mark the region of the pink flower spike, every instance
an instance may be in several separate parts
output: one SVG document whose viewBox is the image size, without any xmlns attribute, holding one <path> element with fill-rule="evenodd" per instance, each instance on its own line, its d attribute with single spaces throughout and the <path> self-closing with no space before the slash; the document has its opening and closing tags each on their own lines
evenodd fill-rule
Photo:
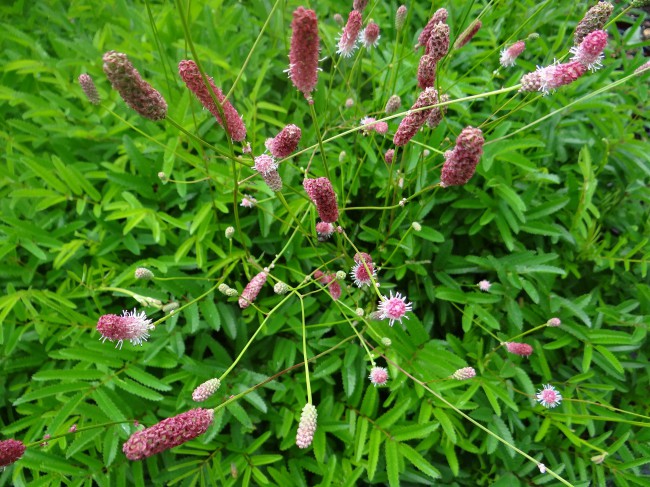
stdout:
<svg viewBox="0 0 650 487">
<path fill-rule="evenodd" d="M 572 61 L 577 61 L 587 67 L 590 71 L 594 72 L 602 67 L 602 60 L 604 56 L 603 52 L 607 44 L 608 36 L 606 32 L 602 30 L 597 30 L 588 34 L 580 44 L 579 46 L 570 48 L 570 52 L 573 54 Z"/>
<path fill-rule="evenodd" d="M 444 23 L 447 21 L 448 13 L 446 9 L 440 7 L 434 14 L 421 33 L 418 38 L 418 46 L 426 46 L 428 41 L 435 26 L 440 23 Z"/>
<path fill-rule="evenodd" d="M 272 191 L 277 192 L 281 191 L 283 184 L 281 177 L 277 171 L 271 171 L 262 175 L 264 180 L 267 185 Z"/>
<path fill-rule="evenodd" d="M 264 270 L 252 278 L 245 288 L 242 292 L 238 301 L 238 303 L 241 309 L 244 309 L 250 306 L 250 305 L 256 298 L 267 279 L 267 274 Z"/>
<path fill-rule="evenodd" d="M 273 156 L 277 158 L 283 158 L 288 156 L 296 150 L 302 135 L 300 128 L 292 124 L 290 124 L 285 126 L 275 138 L 267 139 L 265 143 L 266 148 L 270 151 Z"/>
<path fill-rule="evenodd" d="M 195 389 L 192 394 L 192 399 L 197 402 L 202 402 L 206 400 L 214 394 L 219 388 L 221 384 L 220 380 L 218 378 L 214 378 L 204 382 L 197 387 Z"/>
<path fill-rule="evenodd" d="M 472 177 L 483 153 L 484 138 L 480 129 L 469 126 L 462 130 L 456 140 L 455 150 L 444 152 L 445 161 L 441 173 L 441 181 L 440 185 L 443 187 L 466 184 Z"/>
<path fill-rule="evenodd" d="M 479 20 L 475 20 L 461 33 L 457 39 L 454 44 L 454 48 L 458 49 L 469 43 L 472 39 L 478 32 L 482 26 L 482 22 Z"/>
<path fill-rule="evenodd" d="M 310 179 L 305 178 L 303 181 L 303 186 L 309 197 L 315 204 L 321 220 L 327 223 L 333 223 L 338 219 L 339 215 L 336 196 L 331 183 L 327 178 L 321 177 L 322 178 Z"/>
<path fill-rule="evenodd" d="M 262 175 L 266 175 L 272 171 L 276 171 L 278 167 L 277 163 L 273 157 L 265 154 L 255 157 L 254 169 Z"/>
<path fill-rule="evenodd" d="M 520 40 L 509 47 L 501 51 L 500 64 L 504 67 L 510 67 L 515 65 L 516 60 L 521 53 L 525 50 L 525 42 Z"/>
<path fill-rule="evenodd" d="M 550 384 L 543 385 L 543 389 L 538 392 L 536 396 L 538 402 L 542 405 L 547 408 L 553 408 L 560 404 L 562 400 L 562 395 Z"/>
<path fill-rule="evenodd" d="M 339 40 L 337 53 L 345 57 L 350 57 L 356 48 L 356 42 L 360 32 L 362 24 L 362 14 L 356 10 L 352 10 L 350 13 L 346 24 Z"/>
<path fill-rule="evenodd" d="M 130 341 L 134 345 L 141 345 L 148 339 L 150 330 L 155 329 L 150 319 L 147 319 L 145 312 L 137 313 L 135 309 L 132 312 L 124 311 L 122 316 L 111 314 L 104 315 L 100 317 L 96 328 L 100 333 L 102 342 L 107 340 L 111 341 L 117 341 L 116 348 L 121 348 L 124 341 Z"/>
<path fill-rule="evenodd" d="M 402 297 L 400 293 L 396 293 L 394 297 L 391 290 L 389 299 L 383 296 L 378 306 L 378 310 L 381 314 L 380 319 L 389 319 L 389 326 L 393 326 L 395 321 L 402 323 L 402 318 L 408 319 L 408 316 L 405 316 L 406 312 L 410 312 L 412 309 L 412 304 L 406 302 L 406 297 Z"/>
<path fill-rule="evenodd" d="M 7 466 L 12 464 L 18 460 L 23 456 L 26 449 L 25 445 L 22 441 L 11 439 L 0 441 L 0 468 Z"/>
<path fill-rule="evenodd" d="M 614 7 L 610 2 L 604 1 L 599 1 L 598 4 L 589 9 L 581 21 L 577 25 L 574 36 L 574 43 L 576 46 L 580 44 L 587 35 L 593 31 L 602 29 L 611 15 Z"/>
<path fill-rule="evenodd" d="M 546 67 L 539 67 L 536 71 L 524 75 L 521 79 L 522 86 L 519 91 L 521 92 L 532 91 L 540 91 L 545 95 L 561 86 L 570 84 L 576 80 L 587 71 L 587 67 L 579 61 L 572 61 L 572 62 L 561 64 L 553 64 Z"/>
<path fill-rule="evenodd" d="M 304 407 L 302 411 L 296 438 L 296 445 L 302 449 L 309 447 L 311 445 L 317 426 L 317 411 L 314 405 L 308 403 Z"/>
<path fill-rule="evenodd" d="M 390 165 L 391 164 L 393 163 L 395 151 L 394 149 L 388 149 L 385 154 L 384 157 L 386 163 Z"/>
<path fill-rule="evenodd" d="M 418 83 L 418 87 L 422 89 L 433 87 L 435 83 L 436 71 L 436 62 L 432 56 L 424 54 L 420 59 L 417 74 Z"/>
<path fill-rule="evenodd" d="M 302 92 L 306 98 L 310 99 L 310 94 L 314 89 L 318 80 L 318 72 L 319 42 L 317 16 L 313 10 L 306 9 L 300 6 L 293 13 L 291 43 L 289 57 L 289 77 L 296 88 Z"/>
<path fill-rule="evenodd" d="M 524 343 L 512 342 L 505 342 L 504 344 L 509 352 L 518 355 L 526 357 L 530 356 L 533 352 L 533 347 L 528 344 Z"/>
<path fill-rule="evenodd" d="M 465 367 L 455 371 L 450 377 L 457 380 L 467 380 L 472 378 L 476 376 L 476 370 L 472 367 Z"/>
<path fill-rule="evenodd" d="M 369 0 L 353 0 L 353 9 L 358 11 L 361 12 L 364 10 L 367 5 Z"/>
<path fill-rule="evenodd" d="M 432 86 L 421 92 L 416 102 L 410 109 L 419 111 L 411 111 L 401 122 L 393 138 L 393 143 L 397 146 L 404 146 L 409 142 L 426 121 L 433 108 L 428 108 L 423 110 L 418 110 L 422 108 L 437 104 L 438 102 L 438 95 L 436 90 Z"/>
<path fill-rule="evenodd" d="M 373 47 L 376 47 L 380 38 L 380 30 L 378 25 L 374 22 L 370 22 L 363 31 L 360 35 L 359 40 L 364 45 L 367 50 Z"/>
<path fill-rule="evenodd" d="M 450 42 L 449 38 L 450 34 L 450 29 L 448 25 L 440 22 L 439 24 L 435 25 L 427 42 L 425 50 L 425 54 L 431 55 L 435 62 L 441 61 L 448 52 Z"/>
<path fill-rule="evenodd" d="M 369 378 L 371 382 L 375 387 L 380 386 L 385 386 L 389 378 L 388 370 L 385 368 L 376 366 L 371 369 L 370 373 Z"/>
<path fill-rule="evenodd" d="M 99 104 L 101 100 L 93 80 L 91 76 L 87 74 L 81 74 L 78 79 L 80 85 L 83 91 L 89 102 L 95 105 Z"/>
</svg>

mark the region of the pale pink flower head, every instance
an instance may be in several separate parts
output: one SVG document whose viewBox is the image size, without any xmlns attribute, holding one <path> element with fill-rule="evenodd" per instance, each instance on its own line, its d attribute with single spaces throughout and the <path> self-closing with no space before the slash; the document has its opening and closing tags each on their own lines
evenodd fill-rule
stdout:
<svg viewBox="0 0 650 487">
<path fill-rule="evenodd" d="M 248 208 L 252 208 L 257 205 L 257 200 L 253 197 L 247 194 L 245 194 L 242 199 L 240 206 Z"/>
<path fill-rule="evenodd" d="M 456 380 L 467 380 L 472 378 L 476 376 L 476 370 L 472 367 L 465 367 L 455 371 L 450 377 Z"/>
<path fill-rule="evenodd" d="M 197 408 L 164 420 L 148 428 L 134 432 L 123 446 L 123 451 L 129 460 L 140 460 L 162 452 L 185 443 L 205 433 L 213 421 L 214 413 L 212 409 Z"/>
<path fill-rule="evenodd" d="M 363 31 L 360 35 L 359 40 L 364 45 L 367 50 L 373 47 L 376 47 L 380 38 L 380 30 L 378 25 L 374 22 L 370 22 Z"/>
<path fill-rule="evenodd" d="M 84 73 L 79 76 L 78 80 L 81 87 L 85 95 L 89 102 L 97 106 L 101 101 L 92 77 L 89 75 Z"/>
<path fill-rule="evenodd" d="M 609 2 L 605 1 L 601 1 L 596 5 L 589 9 L 583 18 L 579 23 L 576 28 L 574 36 L 574 45 L 579 45 L 588 34 L 596 30 L 599 30 L 603 28 L 610 16 L 613 10 L 613 5 Z"/>
<path fill-rule="evenodd" d="M 374 122 L 377 120 L 373 117 L 364 117 L 360 122 L 361 126 L 363 127 L 361 131 L 362 135 L 366 136 L 370 134 L 370 132 L 374 131 L 375 129 Z"/>
<path fill-rule="evenodd" d="M 515 65 L 516 60 L 519 56 L 525 49 L 525 41 L 519 40 L 509 47 L 501 51 L 500 64 L 504 67 L 510 67 Z"/>
<path fill-rule="evenodd" d="M 317 426 L 317 411 L 314 405 L 308 403 L 303 408 L 297 432 L 296 441 L 297 446 L 302 449 L 309 447 L 311 445 Z"/>
<path fill-rule="evenodd" d="M 76 423 L 72 425 L 71 425 L 68 431 L 71 433 L 75 433 L 77 430 L 77 425 Z"/>
<path fill-rule="evenodd" d="M 149 280 L 154 278 L 155 277 L 153 273 L 148 269 L 143 267 L 139 267 L 135 269 L 134 276 L 136 279 L 143 280 Z"/>
<path fill-rule="evenodd" d="M 266 139 L 265 146 L 275 158 L 283 158 L 288 156 L 296 150 L 302 135 L 301 129 L 295 125 L 291 124 L 285 126 L 275 138 Z"/>
<path fill-rule="evenodd" d="M 647 62 L 641 65 L 637 68 L 635 69 L 634 74 L 639 75 L 643 74 L 645 72 L 650 71 L 650 61 L 647 61 Z"/>
<path fill-rule="evenodd" d="M 386 163 L 388 164 L 392 164 L 394 159 L 395 151 L 394 149 L 388 149 L 385 154 L 384 157 Z"/>
<path fill-rule="evenodd" d="M 388 125 L 387 123 L 383 121 L 379 121 L 374 124 L 375 132 L 376 132 L 381 135 L 385 135 L 387 133 L 388 129 Z"/>
<path fill-rule="evenodd" d="M 246 129 L 243 121 L 241 117 L 230 101 L 226 99 L 221 89 L 215 85 L 213 78 L 207 77 L 209 87 L 205 84 L 204 80 L 196 63 L 191 60 L 183 60 L 178 64 L 179 75 L 189 89 L 197 98 L 200 102 L 215 118 L 220 125 L 224 127 L 229 136 L 235 141 L 240 142 L 246 138 Z M 223 113 L 225 124 L 218 107 L 217 102 L 218 102 Z"/>
<path fill-rule="evenodd" d="M 332 223 L 338 219 L 339 215 L 336 196 L 331 183 L 327 178 L 321 177 L 322 178 L 310 179 L 305 178 L 303 181 L 303 186 L 309 197 L 315 204 L 320 217 L 323 222 Z"/>
<path fill-rule="evenodd" d="M 596 30 L 586 35 L 578 47 L 572 47 L 569 51 L 573 54 L 572 61 L 577 61 L 584 65 L 591 71 L 596 71 L 602 67 L 602 60 L 604 56 L 603 52 L 607 44 L 608 36 L 606 32 L 602 30 Z"/>
<path fill-rule="evenodd" d="M 546 472 L 546 468 L 545 464 L 541 463 L 538 464 L 538 468 L 540 472 L 540 473 L 544 474 Z"/>
<path fill-rule="evenodd" d="M 410 113 L 401 121 L 393 139 L 393 143 L 397 146 L 403 146 L 407 144 L 422 126 L 425 123 L 433 108 L 428 108 L 423 110 L 418 110 L 438 103 L 438 95 L 436 90 L 432 86 L 421 92 L 411 110 L 417 110 Z"/>
<path fill-rule="evenodd" d="M 267 173 L 262 175 L 264 180 L 267 185 L 272 191 L 277 192 L 281 191 L 283 184 L 282 180 L 279 174 L 276 169 L 276 171 L 271 171 Z"/>
<path fill-rule="evenodd" d="M 319 241 L 324 241 L 330 238 L 333 233 L 335 229 L 332 223 L 326 222 L 320 222 L 316 223 L 316 228 L 317 236 Z"/>
<path fill-rule="evenodd" d="M 369 378 L 371 382 L 375 387 L 380 386 L 380 387 L 386 385 L 389 378 L 388 370 L 383 367 L 374 366 L 370 371 Z"/>
<path fill-rule="evenodd" d="M 444 153 L 445 161 L 441 173 L 441 186 L 446 187 L 456 185 L 463 185 L 467 183 L 473 175 L 483 153 L 484 138 L 480 129 L 469 126 L 462 130 L 457 138 L 455 147 L 452 151 L 448 151 Z"/>
<path fill-rule="evenodd" d="M 124 311 L 122 316 L 111 314 L 104 315 L 99 318 L 96 329 L 102 335 L 100 339 L 103 342 L 107 340 L 111 341 L 117 341 L 116 347 L 121 348 L 124 341 L 129 341 L 134 345 L 141 345 L 148 339 L 150 330 L 154 329 L 152 322 L 146 315 L 144 311 L 138 314 L 135 308 L 132 312 L 128 311 Z"/>
<path fill-rule="evenodd" d="M 397 95 L 392 95 L 389 99 L 387 103 L 385 108 L 385 112 L 386 114 L 390 114 L 394 113 L 398 111 L 401 105 L 401 98 Z"/>
<path fill-rule="evenodd" d="M 407 9 L 405 5 L 401 5 L 396 11 L 395 16 L 395 26 L 398 31 L 402 30 L 403 27 L 406 19 L 407 13 Z"/>
<path fill-rule="evenodd" d="M 508 352 L 518 355 L 526 357 L 530 356 L 533 352 L 533 348 L 530 344 L 515 342 L 505 342 L 504 344 Z"/>
<path fill-rule="evenodd" d="M 562 395 L 550 384 L 543 385 L 543 389 L 538 392 L 536 396 L 538 402 L 542 405 L 547 408 L 553 408 L 560 404 L 562 400 Z"/>
<path fill-rule="evenodd" d="M 221 384 L 220 380 L 218 378 L 214 378 L 204 382 L 194 389 L 192 395 L 192 399 L 197 402 L 202 402 L 206 400 L 214 394 L 219 388 Z"/>
<path fill-rule="evenodd" d="M 441 61 L 448 52 L 450 43 L 449 37 L 450 35 L 450 29 L 448 25 L 444 23 L 438 23 L 433 28 L 430 36 L 426 44 L 425 53 L 431 56 L 435 62 Z"/>
<path fill-rule="evenodd" d="M 267 274 L 264 270 L 252 278 L 245 288 L 242 292 L 238 301 L 238 303 L 241 309 L 247 308 L 256 298 L 265 283 L 267 279 Z"/>
<path fill-rule="evenodd" d="M 306 9 L 300 6 L 293 13 L 293 18 L 291 26 L 292 32 L 289 60 L 289 76 L 294 86 L 304 94 L 305 98 L 310 99 L 310 94 L 314 89 L 318 80 L 318 72 L 319 42 L 317 16 L 313 10 Z"/>
<path fill-rule="evenodd" d="M 356 10 L 352 10 L 349 15 L 347 22 L 343 30 L 339 40 L 337 53 L 345 57 L 350 57 L 356 48 L 356 44 L 362 25 L 362 14 Z"/>
<path fill-rule="evenodd" d="M 547 321 L 546 325 L 550 327 L 558 327 L 561 325 L 561 321 L 560 319 L 556 317 L 552 317 Z"/>
<path fill-rule="evenodd" d="M 161 94 L 142 78 L 125 54 L 114 51 L 109 51 L 103 55 L 103 69 L 113 88 L 117 91 L 128 106 L 144 117 L 155 121 L 165 119 L 167 111 L 167 104 Z"/>
<path fill-rule="evenodd" d="M 255 157 L 254 169 L 261 174 L 264 175 L 277 170 L 278 164 L 273 157 L 266 154 L 262 154 L 262 155 Z"/>
<path fill-rule="evenodd" d="M 395 321 L 399 321 L 401 324 L 403 318 L 409 319 L 406 313 L 412 311 L 412 304 L 406 302 L 406 297 L 401 296 L 401 294 L 397 293 L 393 296 L 392 290 L 390 293 L 390 297 L 383 296 L 378 306 L 378 309 L 381 314 L 381 319 L 389 319 L 389 326 L 393 326 Z"/>
<path fill-rule="evenodd" d="M 484 292 L 488 292 L 491 286 L 491 285 L 490 281 L 486 280 L 481 280 L 478 284 L 479 289 Z"/>
<path fill-rule="evenodd" d="M 436 73 L 436 62 L 432 56 L 424 54 L 420 59 L 417 74 L 418 84 L 418 88 L 425 89 L 429 87 L 433 87 L 435 83 Z"/>
<path fill-rule="evenodd" d="M 13 439 L 9 439 L 0 441 L 0 468 L 7 466 L 14 463 L 21 458 L 24 454 L 26 448 L 23 442 L 18 440 Z"/>
<path fill-rule="evenodd" d="M 447 21 L 448 13 L 446 9 L 440 7 L 434 14 L 421 33 L 418 38 L 418 46 L 426 46 L 429 39 L 432 33 L 434 27 L 440 23 L 444 23 Z"/>
<path fill-rule="evenodd" d="M 482 22 L 477 19 L 472 22 L 459 36 L 456 40 L 454 44 L 454 49 L 458 49 L 469 43 L 472 39 L 478 32 L 482 26 Z"/>
</svg>

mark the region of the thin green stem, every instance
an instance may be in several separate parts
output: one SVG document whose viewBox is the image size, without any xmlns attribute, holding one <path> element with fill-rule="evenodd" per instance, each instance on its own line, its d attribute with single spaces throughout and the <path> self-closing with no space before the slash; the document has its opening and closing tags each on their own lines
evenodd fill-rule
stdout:
<svg viewBox="0 0 650 487">
<path fill-rule="evenodd" d="M 294 291 L 295 294 L 299 297 L 301 308 L 302 339 L 303 356 L 304 360 L 305 368 L 305 376 L 307 392 L 307 403 L 312 405 L 312 397 L 311 386 L 310 382 L 308 361 L 307 354 L 306 331 L 305 312 L 304 308 L 304 304 L 302 296 L 298 293 Z"/>
<path fill-rule="evenodd" d="M 327 178 L 331 181 L 324 147 L 321 133 L 320 128 L 314 107 L 314 103 L 309 103 L 310 112 L 315 129 L 318 141 L 318 146 L 320 150 L 322 161 L 323 159 L 324 170 Z M 305 173 L 305 177 L 307 177 L 307 173 Z"/>
</svg>

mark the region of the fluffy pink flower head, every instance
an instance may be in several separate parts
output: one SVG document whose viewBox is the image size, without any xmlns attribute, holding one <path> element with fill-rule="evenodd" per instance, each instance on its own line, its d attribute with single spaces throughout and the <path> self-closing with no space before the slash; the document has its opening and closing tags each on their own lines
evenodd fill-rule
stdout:
<svg viewBox="0 0 650 487">
<path fill-rule="evenodd" d="M 483 152 L 484 139 L 481 130 L 470 126 L 463 129 L 457 138 L 454 150 L 445 152 L 445 161 L 441 173 L 441 186 L 446 187 L 456 185 L 464 185 L 470 180 L 474 173 Z"/>
<path fill-rule="evenodd" d="M 285 126 L 275 138 L 266 139 L 265 146 L 275 158 L 283 158 L 288 156 L 295 151 L 301 138 L 301 129 L 295 125 L 291 124 Z"/>
<path fill-rule="evenodd" d="M 420 59 L 417 73 L 418 85 L 419 88 L 424 89 L 434 86 L 436 74 L 436 62 L 432 56 L 424 54 Z"/>
<path fill-rule="evenodd" d="M 317 417 L 318 417 L 316 408 L 311 404 L 306 404 L 302 411 L 296 438 L 296 445 L 302 449 L 309 447 L 311 445 L 317 426 Z"/>
<path fill-rule="evenodd" d="M 386 163 L 391 165 L 394 159 L 395 151 L 394 149 L 388 149 L 385 154 L 384 157 Z"/>
<path fill-rule="evenodd" d="M 0 441 L 0 468 L 7 466 L 15 462 L 21 458 L 25 452 L 26 448 L 22 441 L 11 439 Z"/>
<path fill-rule="evenodd" d="M 89 102 L 97 106 L 101 101 L 95 85 L 93 80 L 91 76 L 87 74 L 81 74 L 78 79 L 80 85 L 83 91 Z"/>
<path fill-rule="evenodd" d="M 281 177 L 277 171 L 271 171 L 262 175 L 264 180 L 267 185 L 272 191 L 277 192 L 281 191 L 283 184 Z"/>
<path fill-rule="evenodd" d="M 363 31 L 360 35 L 359 40 L 364 45 L 367 50 L 373 47 L 376 47 L 380 38 L 380 30 L 378 25 L 374 22 L 370 22 Z"/>
<path fill-rule="evenodd" d="M 379 134 L 381 135 L 385 135 L 387 133 L 388 129 L 388 125 L 386 122 L 380 121 L 374 124 L 375 131 Z"/>
<path fill-rule="evenodd" d="M 189 90 L 193 92 L 203 106 L 210 111 L 220 125 L 224 127 L 229 136 L 235 141 L 240 142 L 246 138 L 246 129 L 241 117 L 229 100 L 226 99 L 221 89 L 215 85 L 213 78 L 207 77 L 210 88 L 205 84 L 198 67 L 194 61 L 190 60 L 183 60 L 178 64 L 179 75 L 185 83 Z M 220 113 L 215 99 L 219 104 L 225 119 L 225 126 Z"/>
<path fill-rule="evenodd" d="M 479 289 L 484 292 L 488 292 L 491 286 L 491 285 L 490 281 L 486 280 L 481 280 L 478 284 Z"/>
<path fill-rule="evenodd" d="M 458 49 L 469 43 L 472 39 L 478 32 L 482 26 L 482 22 L 479 20 L 474 20 L 458 37 L 454 44 L 454 48 Z"/>
<path fill-rule="evenodd" d="M 219 388 L 221 384 L 220 380 L 218 378 L 214 378 L 204 382 L 197 387 L 195 389 L 192 394 L 192 399 L 197 402 L 203 402 L 214 394 Z"/>
<path fill-rule="evenodd" d="M 388 370 L 383 367 L 374 366 L 370 371 L 369 378 L 371 382 L 374 386 L 382 386 L 386 385 L 389 378 Z"/>
<path fill-rule="evenodd" d="M 257 200 L 253 197 L 249 195 L 245 194 L 240 205 L 240 206 L 248 208 L 252 208 L 257 205 Z"/>
<path fill-rule="evenodd" d="M 547 408 L 553 408 L 560 404 L 562 400 L 562 395 L 550 384 L 543 385 L 543 389 L 538 392 L 536 396 L 538 402 L 542 405 Z"/>
<path fill-rule="evenodd" d="M 392 95 L 387 102 L 385 109 L 385 114 L 390 114 L 394 113 L 398 111 L 401 105 L 401 98 L 397 95 Z"/>
<path fill-rule="evenodd" d="M 144 311 L 138 314 L 135 308 L 132 312 L 124 311 L 122 316 L 111 314 L 104 315 L 99 318 L 96 328 L 101 335 L 102 342 L 107 340 L 111 341 L 117 341 L 116 347 L 121 348 L 124 341 L 129 341 L 134 345 L 140 345 L 148 339 L 150 330 L 154 329 L 151 320 L 148 319 Z"/>
<path fill-rule="evenodd" d="M 261 174 L 264 175 L 277 170 L 278 164 L 273 157 L 265 154 L 255 157 L 254 169 Z"/>
<path fill-rule="evenodd" d="M 558 327 L 561 325 L 561 321 L 559 318 L 555 317 L 552 318 L 551 318 L 547 321 L 546 325 L 550 327 Z"/>
<path fill-rule="evenodd" d="M 410 113 L 402 120 L 397 130 L 393 139 L 393 143 L 397 146 L 402 146 L 406 145 L 422 126 L 426 121 L 433 108 L 418 110 L 438 103 L 438 95 L 436 90 L 432 86 L 421 92 L 416 102 L 411 108 L 411 110 L 417 110 Z"/>
<path fill-rule="evenodd" d="M 561 86 L 570 84 L 576 80 L 587 71 L 587 67 L 579 61 L 572 61 L 572 62 L 561 64 L 554 64 L 544 67 L 539 67 L 536 71 L 524 75 L 521 79 L 522 86 L 519 91 L 521 92 L 534 91 L 540 91 L 545 95 Z"/>
<path fill-rule="evenodd" d="M 339 40 L 337 53 L 345 57 L 350 57 L 356 48 L 356 42 L 362 26 L 362 14 L 356 10 L 352 10 L 350 13 L 346 24 Z"/>
<path fill-rule="evenodd" d="M 363 128 L 361 131 L 364 136 L 370 134 L 370 132 L 374 131 L 382 135 L 386 133 L 388 129 L 388 123 L 381 121 L 377 122 L 375 118 L 371 117 L 364 117 L 360 122 Z"/>
<path fill-rule="evenodd" d="M 533 352 L 533 348 L 530 344 L 515 342 L 505 342 L 504 344 L 509 352 L 518 355 L 526 357 L 530 356 Z"/>
<path fill-rule="evenodd" d="M 317 16 L 313 10 L 306 9 L 300 6 L 293 13 L 293 18 L 291 26 L 292 30 L 292 34 L 289 58 L 289 77 L 296 88 L 302 92 L 307 99 L 310 99 L 310 94 L 314 89 L 318 80 L 318 72 L 319 42 Z"/>
<path fill-rule="evenodd" d="M 449 39 L 450 33 L 450 29 L 448 25 L 443 23 L 440 23 L 435 25 L 433 29 L 426 45 L 425 54 L 430 55 L 436 63 L 441 60 L 448 53 L 450 41 Z"/>
<path fill-rule="evenodd" d="M 451 378 L 458 380 L 467 380 L 472 378 L 476 376 L 476 372 L 474 368 L 472 367 L 465 367 L 455 371 L 451 376 Z"/>
<path fill-rule="evenodd" d="M 245 288 L 242 292 L 238 301 L 240 308 L 243 309 L 247 308 L 256 298 L 267 279 L 267 274 L 264 270 L 252 278 Z"/>
<path fill-rule="evenodd" d="M 446 9 L 440 7 L 434 14 L 423 30 L 418 38 L 418 46 L 426 46 L 429 39 L 435 26 L 440 23 L 444 23 L 447 21 L 448 13 Z"/>
<path fill-rule="evenodd" d="M 447 112 L 448 105 L 445 105 L 441 107 L 434 107 L 430 113 L 426 121 L 426 125 L 430 128 L 436 128 L 440 124 L 444 117 Z M 449 102 L 450 98 L 448 94 L 445 94 L 438 98 L 440 103 Z"/>
<path fill-rule="evenodd" d="M 327 178 L 321 177 L 322 178 L 310 179 L 305 178 L 303 181 L 303 186 L 309 197 L 315 204 L 321 220 L 327 223 L 334 223 L 338 218 L 339 214 L 336 196 L 331 183 Z"/>
<path fill-rule="evenodd" d="M 321 222 L 316 223 L 316 230 L 319 241 L 324 241 L 330 238 L 334 231 L 334 227 L 332 223 L 326 222 Z"/>
<path fill-rule="evenodd" d="M 380 311 L 381 315 L 380 314 L 381 319 L 389 319 L 389 326 L 393 326 L 395 321 L 399 321 L 401 323 L 403 318 L 409 319 L 405 316 L 406 312 L 410 312 L 412 309 L 412 304 L 406 302 L 406 297 L 401 296 L 401 294 L 397 292 L 394 296 L 391 290 L 389 298 L 383 297 L 378 306 L 378 310 Z"/>
<path fill-rule="evenodd" d="M 401 5 L 396 11 L 395 16 L 395 26 L 398 31 L 401 31 L 404 25 L 406 19 L 407 13 L 407 9 L 405 5 Z"/>
<path fill-rule="evenodd" d="M 117 91 L 128 106 L 144 117 L 156 121 L 166 118 L 167 108 L 167 104 L 161 94 L 148 83 L 142 79 L 139 73 L 134 67 L 125 54 L 114 51 L 109 51 L 103 55 L 103 69 L 113 88 Z"/>
<path fill-rule="evenodd" d="M 572 61 L 577 61 L 584 65 L 591 71 L 596 71 L 602 67 L 602 60 L 604 56 L 603 52 L 607 44 L 608 36 L 606 32 L 602 30 L 597 30 L 587 34 L 579 46 L 570 48 L 570 52 L 573 54 Z"/>
<path fill-rule="evenodd" d="M 185 443 L 203 434 L 213 422 L 214 410 L 197 408 L 164 420 L 146 429 L 133 433 L 123 446 L 123 451 L 129 460 L 140 460 L 162 452 Z"/>
<path fill-rule="evenodd" d="M 369 286 L 372 284 L 372 280 L 376 275 L 376 271 L 373 264 L 371 260 L 365 260 L 365 266 L 363 261 L 358 261 L 352 268 L 350 274 L 354 282 L 358 287 Z"/>
<path fill-rule="evenodd" d="M 500 64 L 504 67 L 509 67 L 514 66 L 517 58 L 525 49 L 525 42 L 520 40 L 509 47 L 501 51 Z"/>
<path fill-rule="evenodd" d="M 602 29 L 609 18 L 613 10 L 613 5 L 609 2 L 601 1 L 596 5 L 589 9 L 583 18 L 579 23 L 576 28 L 574 36 L 574 43 L 576 46 L 580 44 L 587 35 L 593 31 Z"/>
</svg>

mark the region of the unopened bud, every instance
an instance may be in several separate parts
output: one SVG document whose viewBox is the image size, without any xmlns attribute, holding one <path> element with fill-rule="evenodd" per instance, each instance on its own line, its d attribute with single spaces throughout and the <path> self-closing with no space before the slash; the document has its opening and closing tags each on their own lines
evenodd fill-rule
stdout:
<svg viewBox="0 0 650 487">
<path fill-rule="evenodd" d="M 235 233 L 235 231 L 234 227 L 230 226 L 226 228 L 225 233 L 225 237 L 230 240 L 231 239 L 232 239 Z"/>
<path fill-rule="evenodd" d="M 166 313 L 171 313 L 179 308 L 179 303 L 177 302 L 170 302 L 162 307 L 162 311 Z"/>
<path fill-rule="evenodd" d="M 423 229 L 422 228 L 421 225 L 417 222 L 412 222 L 412 225 L 411 225 L 414 231 L 419 232 Z"/>
<path fill-rule="evenodd" d="M 344 280 L 347 276 L 346 272 L 341 270 L 336 272 L 336 279 L 340 280 Z"/>
<path fill-rule="evenodd" d="M 274 292 L 279 295 L 283 295 L 287 293 L 290 289 L 288 285 L 282 281 L 278 281 L 274 286 Z"/>
<path fill-rule="evenodd" d="M 146 268 L 140 267 L 136 269 L 134 274 L 136 279 L 145 280 L 153 279 L 154 278 L 154 274 L 148 269 Z"/>
</svg>

